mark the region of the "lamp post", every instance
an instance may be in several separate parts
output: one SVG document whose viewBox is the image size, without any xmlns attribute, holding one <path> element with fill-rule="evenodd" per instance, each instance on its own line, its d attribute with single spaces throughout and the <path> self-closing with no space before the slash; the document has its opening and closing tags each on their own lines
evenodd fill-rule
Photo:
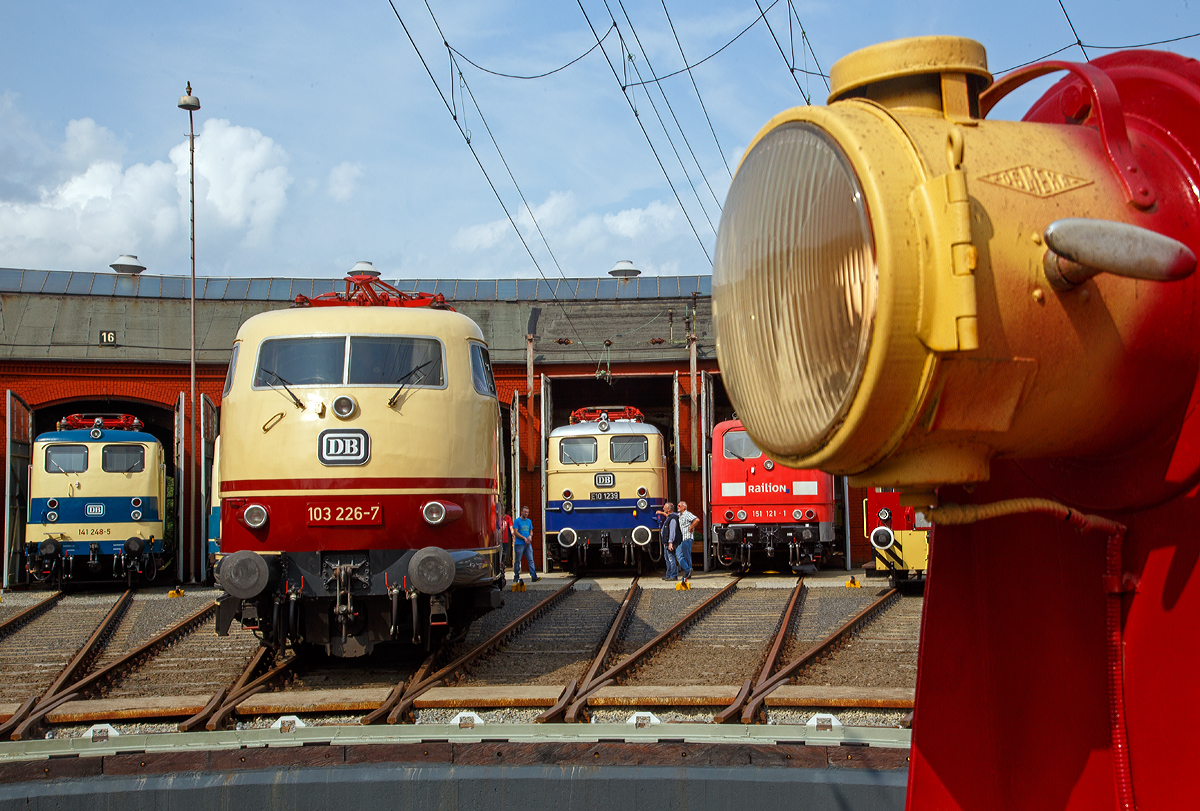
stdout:
<svg viewBox="0 0 1200 811">
<path fill-rule="evenodd" d="M 191 206 L 190 211 L 191 275 L 189 292 L 190 314 L 190 332 L 189 355 L 190 376 L 189 403 L 190 426 L 188 436 L 193 460 L 197 451 L 196 432 L 197 419 L 196 398 L 196 328 L 195 305 L 195 173 L 194 142 L 194 112 L 200 109 L 199 99 L 193 95 L 190 80 L 186 87 L 186 94 L 178 99 L 178 107 L 189 112 L 189 134 Z M 196 501 L 196 477 L 194 469 L 189 478 L 189 530 L 187 534 L 191 541 L 191 547 L 195 547 Z M 183 572 L 182 527 L 179 527 L 179 548 L 176 553 L 180 555 L 179 575 L 182 582 Z M 190 582 L 196 582 L 195 570 L 192 569 Z M 191 564 L 191 549 L 189 549 L 187 563 Z"/>
</svg>

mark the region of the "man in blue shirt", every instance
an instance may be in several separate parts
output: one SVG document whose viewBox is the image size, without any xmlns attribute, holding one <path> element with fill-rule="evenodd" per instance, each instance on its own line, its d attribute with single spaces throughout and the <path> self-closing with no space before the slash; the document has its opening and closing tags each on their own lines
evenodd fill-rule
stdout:
<svg viewBox="0 0 1200 811">
<path fill-rule="evenodd" d="M 514 547 L 514 578 L 517 583 L 521 583 L 521 566 L 523 557 L 528 560 L 528 566 L 531 581 L 536 582 L 540 579 L 536 572 L 532 551 L 531 539 L 532 533 L 532 522 L 529 517 L 529 507 L 524 505 L 521 509 L 521 516 L 513 521 Z"/>
</svg>

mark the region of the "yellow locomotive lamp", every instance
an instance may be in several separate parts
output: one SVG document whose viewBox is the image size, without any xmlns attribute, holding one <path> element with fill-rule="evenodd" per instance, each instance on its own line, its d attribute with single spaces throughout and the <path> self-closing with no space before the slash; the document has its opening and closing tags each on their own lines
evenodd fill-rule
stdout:
<svg viewBox="0 0 1200 811">
<path fill-rule="evenodd" d="M 352 273 L 344 292 L 297 300 L 297 308 L 257 315 L 243 324 L 236 337 L 222 404 L 219 470 L 220 526 L 216 581 L 226 593 L 218 602 L 217 631 L 223 635 L 235 619 L 261 633 L 265 645 L 313 644 L 336 656 L 364 656 L 378 643 L 395 641 L 429 646 L 446 635 L 464 632 L 472 619 L 498 605 L 502 581 L 498 525 L 500 445 L 499 407 L 487 348 L 477 324 L 447 306 L 442 296 L 402 293 L 367 273 Z"/>
<path fill-rule="evenodd" d="M 42 583 L 119 578 L 132 585 L 136 581 L 153 581 L 164 561 L 165 465 L 162 445 L 135 416 L 120 414 L 72 414 L 59 421 L 55 430 L 37 436 L 30 473 L 29 519 L 25 529 L 25 571 L 30 582 Z"/>
<path fill-rule="evenodd" d="M 1170 807 L 1190 802 L 1173 776 L 1188 767 L 1187 753 L 1165 754 L 1156 746 L 1158 718 L 1191 693 L 1190 675 L 1200 670 L 1200 591 L 1195 534 L 1180 530 L 1200 523 L 1200 317 L 1194 272 L 1200 241 L 1200 62 L 1154 51 L 1118 52 L 1086 63 L 1050 62 L 1024 67 L 993 83 L 981 44 L 956 37 L 926 37 L 877 45 L 846 56 L 832 67 L 829 106 L 790 109 L 772 119 L 747 148 L 724 205 L 714 264 L 713 304 L 719 362 L 734 406 L 756 444 L 788 465 L 850 475 L 852 483 L 899 490 L 899 503 L 932 520 L 916 715 L 920 719 L 908 784 L 911 807 L 1135 807 Z M 1052 71 L 1066 73 L 1018 122 L 985 120 L 993 106 L 1016 87 Z M 1014 738 L 1009 712 L 1053 713 L 1057 732 L 1048 739 Z M 1029 565 L 1043 567 L 1051 576 L 1021 581 L 1013 600 L 1013 574 Z M 1086 514 L 1107 510 L 1120 520 Z"/>
</svg>

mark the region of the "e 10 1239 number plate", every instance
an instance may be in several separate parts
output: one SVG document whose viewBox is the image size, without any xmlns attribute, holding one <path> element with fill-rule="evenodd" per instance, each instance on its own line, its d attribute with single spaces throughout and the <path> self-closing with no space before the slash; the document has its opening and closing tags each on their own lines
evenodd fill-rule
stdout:
<svg viewBox="0 0 1200 811">
<path fill-rule="evenodd" d="M 612 501 L 619 500 L 620 496 L 619 492 L 615 491 L 603 491 L 599 492 L 590 492 L 590 500 L 595 501 Z"/>
<path fill-rule="evenodd" d="M 370 526 L 382 524 L 383 513 L 381 504 L 347 503 L 315 503 L 311 502 L 306 505 L 308 526 Z"/>
</svg>

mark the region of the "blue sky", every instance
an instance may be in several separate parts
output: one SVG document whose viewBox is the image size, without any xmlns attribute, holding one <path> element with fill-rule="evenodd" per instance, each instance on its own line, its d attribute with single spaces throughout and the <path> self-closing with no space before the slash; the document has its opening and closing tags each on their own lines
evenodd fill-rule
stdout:
<svg viewBox="0 0 1200 811">
<path fill-rule="evenodd" d="M 760 16 L 755 0 L 669 1 L 657 0 L 514 1 L 430 2 L 441 36 L 423 0 L 393 0 L 447 101 L 451 101 L 452 69 L 442 38 L 472 62 L 498 72 L 531 75 L 558 68 L 597 44 L 584 10 L 605 46 L 546 79 L 522 80 L 491 76 L 458 59 L 472 103 L 462 106 L 463 86 L 455 76 L 453 100 L 475 151 L 534 254 L 528 255 L 387 0 L 338 3 L 5 3 L 0 21 L 0 266 L 101 271 L 120 253 L 136 253 L 152 273 L 187 273 L 187 115 L 175 106 L 189 79 L 203 106 L 197 114 L 197 262 L 200 275 L 341 277 L 357 259 L 371 260 L 388 277 L 526 277 L 603 275 L 619 259 L 630 259 L 647 274 L 706 274 L 729 177 L 748 141 L 773 113 L 804 102 L 823 103 L 827 90 L 818 76 L 793 75 L 762 20 L 729 47 L 692 71 L 707 117 L 686 73 L 665 80 L 654 102 L 672 133 L 668 142 L 644 87 L 631 92 L 635 115 L 611 68 L 663 75 L 698 60 L 717 50 Z M 765 15 L 776 38 L 798 67 L 826 71 L 841 55 L 879 41 L 926 34 L 957 34 L 982 41 L 994 72 L 1044 56 L 1077 40 L 1057 0 L 1024 0 L 995 4 L 927 0 L 923 3 L 778 1 Z M 1081 41 L 1095 45 L 1132 45 L 1200 32 L 1200 0 L 1062 0 Z M 1051 79 L 998 107 L 991 117 L 1018 118 Z M 1200 37 L 1159 47 L 1200 57 Z M 542 243 L 508 174 L 510 169 L 546 238 Z M 674 187 L 674 192 L 638 124 L 641 119 Z M 1056 58 L 1083 59 L 1077 46 Z M 622 40 L 636 59 L 623 60 Z"/>
</svg>

